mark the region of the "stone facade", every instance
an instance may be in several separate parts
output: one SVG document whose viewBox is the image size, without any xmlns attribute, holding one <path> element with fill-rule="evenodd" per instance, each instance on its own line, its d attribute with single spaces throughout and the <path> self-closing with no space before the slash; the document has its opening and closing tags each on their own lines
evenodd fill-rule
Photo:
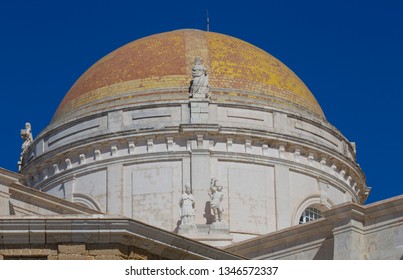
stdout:
<svg viewBox="0 0 403 280">
<path fill-rule="evenodd" d="M 24 202 L 27 209 L 31 202 L 38 213 L 29 214 L 13 211 L 14 207 L 10 207 L 0 215 L 0 259 L 50 259 L 55 260 L 70 259 L 79 260 L 105 259 L 109 260 L 122 259 L 284 259 L 296 260 L 301 259 L 403 259 L 403 196 L 363 206 L 350 202 L 342 204 L 322 213 L 323 217 L 317 220 L 276 231 L 233 244 L 225 247 L 225 236 L 221 236 L 221 249 L 207 245 L 186 237 L 130 219 L 119 216 L 106 215 L 74 203 L 19 185 L 14 181 L 19 175 L 0 169 L 0 182 L 3 187 L 8 186 L 9 190 L 8 196 L 3 190 L 2 197 L 8 197 L 9 206 Z M 209 243 L 205 236 L 199 236 L 200 241 Z M 27 197 L 33 198 L 27 202 Z M 49 213 L 52 208 L 55 212 Z"/>
</svg>

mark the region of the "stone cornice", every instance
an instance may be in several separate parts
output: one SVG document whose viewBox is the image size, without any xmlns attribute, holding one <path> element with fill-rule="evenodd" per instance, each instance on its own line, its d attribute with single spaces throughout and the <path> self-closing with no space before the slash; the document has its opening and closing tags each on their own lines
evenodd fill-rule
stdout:
<svg viewBox="0 0 403 280">
<path fill-rule="evenodd" d="M 16 182 L 20 181 L 23 177 L 22 175 L 2 168 L 0 168 L 0 184 L 3 184 L 8 185 L 14 182 Z"/>
<path fill-rule="evenodd" d="M 274 257 L 271 255 L 290 250 L 290 247 L 312 246 L 313 245 L 319 247 L 324 240 L 332 236 L 332 225 L 328 223 L 324 218 L 322 218 L 315 221 L 300 225 L 295 226 L 264 235 L 232 245 L 223 248 L 224 250 L 244 256 L 251 259 L 256 258 L 260 259 L 266 256 Z"/>
<path fill-rule="evenodd" d="M 259 130 L 242 128 L 243 129 L 220 126 L 216 124 L 181 124 L 180 126 L 174 127 L 167 127 L 163 129 L 135 130 L 129 130 L 111 134 L 107 133 L 71 142 L 47 153 L 53 154 L 57 154 L 68 149 L 83 147 L 89 144 L 94 145 L 98 143 L 104 144 L 106 139 L 108 142 L 119 141 L 128 137 L 135 139 L 140 138 L 145 138 L 153 136 L 157 137 L 172 134 L 177 134 L 181 132 L 202 133 L 207 133 L 214 136 L 216 134 L 224 136 L 230 135 L 233 137 L 251 137 L 262 141 L 281 142 L 287 143 L 287 146 L 300 146 L 306 149 L 318 150 L 319 153 L 327 153 L 329 157 L 334 157 L 344 161 L 347 164 L 351 164 L 351 166 L 360 170 L 360 175 L 364 175 L 357 165 L 348 158 L 325 146 L 321 145 L 316 142 L 290 135 L 286 135 L 279 133 Z M 29 168 L 32 161 L 25 166 Z M 42 155 L 35 159 L 39 159 L 43 157 Z"/>
<path fill-rule="evenodd" d="M 156 254 L 164 258 L 175 259 L 223 259 L 227 260 L 234 259 L 245 259 L 236 255 L 167 231 L 133 220 L 116 216 L 98 214 L 89 216 L 79 215 L 63 215 L 55 217 L 51 216 L 44 217 L 34 216 L 31 217 L 17 216 L 0 217 L 0 245 L 13 244 L 32 244 L 36 243 L 45 244 L 76 243 L 90 243 L 101 244 L 118 243 L 131 246 L 135 246 L 153 254 Z M 18 228 L 18 234 L 15 233 Z"/>
<path fill-rule="evenodd" d="M 365 206 L 365 226 L 369 227 L 375 224 L 379 226 L 379 225 L 383 225 L 386 223 L 403 223 L 403 221 L 401 218 L 403 215 L 403 194 L 392 198 L 373 203 Z"/>
<path fill-rule="evenodd" d="M 69 144 L 70 148 L 66 151 L 66 147 L 60 147 L 55 150 L 42 155 L 31 162 L 26 167 L 26 171 L 31 169 L 29 167 L 37 161 L 41 161 L 43 166 L 42 169 L 45 170 L 55 164 L 59 165 L 63 165 L 65 160 L 69 161 L 65 168 L 58 167 L 57 174 L 73 171 L 86 166 L 100 167 L 112 162 L 139 161 L 152 161 L 154 157 L 161 158 L 167 157 L 170 159 L 181 156 L 186 156 L 190 151 L 186 147 L 182 147 L 178 150 L 169 150 L 156 152 L 152 151 L 138 153 L 134 152 L 130 152 L 130 141 L 133 141 L 134 146 L 138 146 L 135 142 L 140 140 L 155 141 L 171 141 L 171 147 L 176 139 L 189 137 L 196 141 L 198 133 L 202 133 L 207 136 L 205 140 L 212 140 L 216 142 L 228 141 L 224 138 L 230 136 L 233 142 L 238 139 L 254 139 L 249 143 L 253 145 L 260 142 L 269 143 L 266 148 L 275 149 L 279 149 L 279 143 L 283 143 L 283 152 L 294 154 L 295 147 L 299 147 L 300 151 L 300 158 L 303 159 L 312 154 L 314 162 L 318 162 L 325 158 L 324 165 L 316 164 L 309 166 L 296 160 L 294 155 L 292 158 L 281 158 L 265 155 L 263 150 L 260 155 L 247 153 L 228 153 L 233 156 L 235 155 L 240 159 L 246 157 L 249 162 L 252 155 L 254 160 L 262 160 L 266 165 L 268 161 L 279 161 L 291 167 L 306 167 L 313 171 L 317 170 L 321 174 L 325 175 L 336 171 L 338 174 L 331 174 L 338 183 L 347 184 L 355 193 L 359 189 L 360 191 L 361 203 L 366 200 L 362 196 L 366 188 L 361 169 L 354 164 L 350 160 L 331 150 L 325 151 L 324 147 L 319 146 L 314 143 L 305 143 L 299 139 L 294 139 L 293 143 L 288 139 L 279 135 L 276 137 L 259 138 L 255 133 L 244 131 L 233 132 L 227 136 L 220 133 L 224 130 L 217 131 L 217 126 L 206 125 L 206 130 L 202 130 L 198 129 L 193 132 L 193 125 L 189 125 L 190 130 L 183 135 L 179 133 L 174 137 L 167 137 L 167 135 L 173 135 L 175 130 L 167 134 L 166 130 L 160 131 L 160 134 L 154 134 L 148 135 L 143 133 L 137 138 L 131 136 L 129 141 L 123 137 L 119 138 L 115 136 L 113 138 L 103 137 L 97 140 L 93 139 L 86 145 L 80 142 L 80 146 L 73 147 L 74 143 Z M 101 149 L 100 152 L 110 151 L 110 155 L 106 156 L 106 158 L 98 159 L 94 156 L 95 160 L 83 161 L 81 156 L 91 150 L 93 151 Z M 212 147 L 208 148 L 213 155 L 220 155 L 225 157 L 228 152 L 217 150 Z M 332 171 L 330 167 L 330 162 L 337 163 L 337 170 Z M 53 178 L 52 172 L 47 172 L 46 177 Z M 40 188 L 44 181 L 51 181 L 43 179 L 37 187 Z M 45 157 L 54 159 L 51 163 L 46 159 L 41 159 Z M 357 190 L 352 187 L 354 183 L 358 183 Z M 39 171 L 31 170 L 33 174 Z M 120 143 L 119 147 L 114 143 Z M 260 148 L 263 149 L 263 144 Z M 340 174 L 344 171 L 343 175 Z"/>
<path fill-rule="evenodd" d="M 167 135 L 177 135 L 181 132 L 192 133 L 200 133 L 209 134 L 212 138 L 215 135 L 237 138 L 242 137 L 251 137 L 258 141 L 266 141 L 275 143 L 280 142 L 286 143 L 285 148 L 288 150 L 292 146 L 298 146 L 306 150 L 308 149 L 325 155 L 330 158 L 334 158 L 346 165 L 350 166 L 349 168 L 356 170 L 358 176 L 364 176 L 363 172 L 355 162 L 341 154 L 325 146 L 321 145 L 316 142 L 303 139 L 297 137 L 273 132 L 269 132 L 251 129 L 239 129 L 219 126 L 215 124 L 196 125 L 192 124 L 183 124 L 178 127 L 167 127 L 163 129 L 155 129 L 136 131 L 138 130 L 124 131 L 112 135 L 108 133 L 74 141 L 66 145 L 61 146 L 42 155 L 29 162 L 24 168 L 29 169 L 32 164 L 38 160 L 42 161 L 57 154 L 65 153 L 71 150 L 90 145 L 97 145 L 97 143 L 104 145 L 108 142 L 115 142 L 124 141 L 129 137 L 132 139 L 143 139 L 151 137 L 164 137 Z M 173 137 L 177 138 L 178 136 Z"/>
</svg>

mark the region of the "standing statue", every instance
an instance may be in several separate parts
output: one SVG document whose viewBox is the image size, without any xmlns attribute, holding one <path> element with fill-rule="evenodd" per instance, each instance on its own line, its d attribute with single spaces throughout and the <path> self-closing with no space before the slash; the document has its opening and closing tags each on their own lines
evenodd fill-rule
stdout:
<svg viewBox="0 0 403 280">
<path fill-rule="evenodd" d="M 207 72 L 205 68 L 201 63 L 201 61 L 200 57 L 196 57 L 194 61 L 194 64 L 192 68 L 192 77 L 193 79 L 191 83 L 190 92 L 189 96 L 193 98 L 209 98 L 209 92 L 208 79 Z"/>
<path fill-rule="evenodd" d="M 25 125 L 25 129 L 21 129 L 20 135 L 23 141 L 23 143 L 21 149 L 20 159 L 18 162 L 18 170 L 20 173 L 24 155 L 33 141 L 33 138 L 31 129 L 31 125 L 30 123 L 26 123 Z"/>
<path fill-rule="evenodd" d="M 210 204 L 212 211 L 213 209 L 213 213 L 216 222 L 222 222 L 222 214 L 224 210 L 221 204 L 224 198 L 223 190 L 223 186 L 219 185 L 217 185 L 217 181 L 219 181 L 215 178 L 212 178 L 210 184 L 209 195 L 211 199 Z"/>
<path fill-rule="evenodd" d="M 195 201 L 193 195 L 191 194 L 190 185 L 186 183 L 185 188 L 185 192 L 181 197 L 180 201 L 181 213 L 181 225 L 195 225 L 195 209 L 194 211 L 195 205 Z"/>
<path fill-rule="evenodd" d="M 26 123 L 25 125 L 25 129 L 21 129 L 20 135 L 21 137 L 24 141 L 22 145 L 22 150 L 25 151 L 30 145 L 33 141 L 32 133 L 31 129 L 31 125 L 30 123 Z"/>
</svg>

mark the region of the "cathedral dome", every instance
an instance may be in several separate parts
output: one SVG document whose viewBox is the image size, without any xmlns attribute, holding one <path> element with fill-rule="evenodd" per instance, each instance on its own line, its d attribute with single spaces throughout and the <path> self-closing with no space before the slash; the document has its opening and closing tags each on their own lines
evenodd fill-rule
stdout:
<svg viewBox="0 0 403 280">
<path fill-rule="evenodd" d="M 260 49 L 239 39 L 220 34 L 195 30 L 179 30 L 146 37 L 125 45 L 101 59 L 83 74 L 72 87 L 61 103 L 50 125 L 41 132 L 23 153 L 21 160 L 21 173 L 28 186 L 105 213 L 124 216 L 218 246 L 226 245 L 295 225 L 310 218 L 312 212 L 317 219 L 323 211 L 349 201 L 364 203 L 369 191 L 365 182 L 365 176 L 356 161 L 355 146 L 327 121 L 317 101 L 301 80 L 289 69 L 274 57 Z M 192 209 L 181 204 L 182 199 L 193 199 Z"/>
<path fill-rule="evenodd" d="M 59 106 L 51 122 L 65 121 L 70 119 L 89 115 L 107 110 L 150 102 L 163 102 L 187 100 L 192 66 L 195 57 L 200 57 L 208 72 L 210 92 L 213 101 L 243 103 L 262 106 L 280 107 L 299 114 L 308 113 L 325 120 L 324 115 L 316 99 L 305 85 L 291 70 L 278 60 L 264 51 L 244 41 L 222 34 L 197 30 L 179 30 L 150 36 L 134 41 L 105 56 L 86 71 L 71 88 Z"/>
</svg>

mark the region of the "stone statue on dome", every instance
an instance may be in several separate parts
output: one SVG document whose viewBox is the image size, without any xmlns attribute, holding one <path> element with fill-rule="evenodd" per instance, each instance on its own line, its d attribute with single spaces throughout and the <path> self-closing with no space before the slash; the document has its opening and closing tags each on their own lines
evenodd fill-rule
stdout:
<svg viewBox="0 0 403 280">
<path fill-rule="evenodd" d="M 191 194 L 190 185 L 186 183 L 185 188 L 185 193 L 183 193 L 180 200 L 181 214 L 181 225 L 195 225 L 195 209 L 194 211 L 195 205 L 195 201 L 193 195 Z"/>
<path fill-rule="evenodd" d="M 31 128 L 31 124 L 27 122 L 25 125 L 25 129 L 21 129 L 20 134 L 21 137 L 23 141 L 21 148 L 20 160 L 18 162 L 18 170 L 20 173 L 23 160 L 23 158 L 30 145 L 32 144 L 33 140 L 33 138 Z"/>
<path fill-rule="evenodd" d="M 210 97 L 209 92 L 208 77 L 206 69 L 201 63 L 201 61 L 200 57 L 196 57 L 194 61 L 194 64 L 192 68 L 192 77 L 193 79 L 191 83 L 189 97 L 194 98 L 205 99 Z"/>
<path fill-rule="evenodd" d="M 211 199 L 210 204 L 211 209 L 213 210 L 213 214 L 215 218 L 215 222 L 222 222 L 222 214 L 224 210 L 221 204 L 224 198 L 223 190 L 223 186 L 217 184 L 218 179 L 214 178 L 212 178 L 210 184 L 209 195 Z"/>
</svg>

